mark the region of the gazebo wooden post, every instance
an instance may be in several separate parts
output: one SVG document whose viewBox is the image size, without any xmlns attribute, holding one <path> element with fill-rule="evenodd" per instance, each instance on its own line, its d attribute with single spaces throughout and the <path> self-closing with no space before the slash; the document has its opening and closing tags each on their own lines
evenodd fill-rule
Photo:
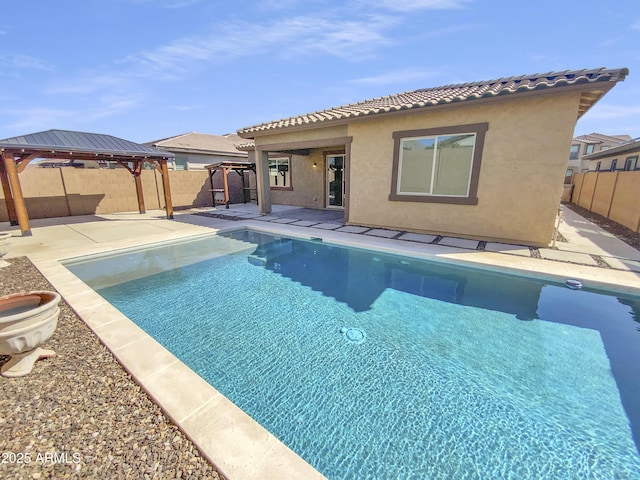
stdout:
<svg viewBox="0 0 640 480">
<path fill-rule="evenodd" d="M 224 167 L 222 171 L 223 175 L 223 180 L 224 196 L 225 208 L 229 210 L 229 205 L 230 199 L 229 192 L 228 177 L 229 169 Z"/>
<path fill-rule="evenodd" d="M 166 210 L 167 219 L 174 219 L 172 202 L 171 197 L 171 193 L 169 179 L 169 175 L 166 158 L 159 160 L 160 169 L 162 176 L 164 195 Z"/>
<path fill-rule="evenodd" d="M 0 182 L 2 185 L 7 212 L 9 221 L 11 226 L 15 226 L 18 225 L 17 217 L 15 207 L 7 173 L 4 166 L 4 162 L 0 162 Z"/>
<path fill-rule="evenodd" d="M 141 177 L 142 165 L 142 161 L 136 161 L 134 167 L 133 173 L 135 181 L 136 190 L 139 209 L 139 213 L 142 214 L 146 213 L 146 210 L 144 200 Z"/>
<path fill-rule="evenodd" d="M 23 236 L 31 236 L 32 234 L 30 229 L 28 215 L 18 176 L 17 168 L 12 154 L 7 152 L 3 152 L 4 169 L 6 172 L 13 196 L 15 213 Z"/>
</svg>

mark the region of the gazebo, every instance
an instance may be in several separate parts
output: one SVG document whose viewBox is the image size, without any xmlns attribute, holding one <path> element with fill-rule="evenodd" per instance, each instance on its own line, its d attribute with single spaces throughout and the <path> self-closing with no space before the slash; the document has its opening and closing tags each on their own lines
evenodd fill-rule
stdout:
<svg viewBox="0 0 640 480">
<path fill-rule="evenodd" d="M 174 158 L 174 154 L 152 147 L 143 145 L 108 135 L 61 130 L 50 130 L 41 132 L 0 140 L 0 151 L 2 158 L 0 165 L 0 180 L 3 189 L 10 225 L 19 225 L 23 236 L 31 236 L 28 215 L 18 176 L 33 159 L 103 160 L 115 162 L 123 166 L 134 176 L 139 209 L 140 213 L 146 213 L 140 175 L 145 161 L 149 163 L 161 173 L 163 185 L 167 219 L 173 219 L 173 211 L 167 164 L 167 160 Z"/>
<path fill-rule="evenodd" d="M 244 204 L 251 200 L 251 192 L 257 190 L 250 187 L 250 180 L 245 178 L 244 172 L 250 172 L 256 173 L 256 164 L 248 161 L 236 160 L 238 161 L 223 161 L 212 164 L 205 167 L 209 172 L 210 179 L 213 205 L 222 204 L 228 209 L 230 201 L 230 196 L 228 180 L 228 175 L 231 171 L 235 171 L 241 178 L 243 198 Z M 223 189 L 218 189 L 213 188 L 214 182 L 214 174 L 219 171 L 222 172 L 223 184 Z M 216 199 L 216 193 L 223 193 L 223 199 Z"/>
</svg>

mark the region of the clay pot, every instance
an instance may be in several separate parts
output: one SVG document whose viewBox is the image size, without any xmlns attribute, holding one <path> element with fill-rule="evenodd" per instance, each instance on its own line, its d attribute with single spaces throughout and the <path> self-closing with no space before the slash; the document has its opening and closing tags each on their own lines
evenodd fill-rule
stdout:
<svg viewBox="0 0 640 480">
<path fill-rule="evenodd" d="M 6 376 L 22 376 L 30 372 L 35 361 L 39 358 L 54 356 L 54 352 L 37 348 L 43 343 L 50 338 L 56 328 L 60 310 L 58 305 L 61 299 L 59 293 L 46 291 L 33 291 L 0 297 L 0 354 L 7 355 L 12 355 L 12 359 L 2 367 L 2 374 Z"/>
</svg>

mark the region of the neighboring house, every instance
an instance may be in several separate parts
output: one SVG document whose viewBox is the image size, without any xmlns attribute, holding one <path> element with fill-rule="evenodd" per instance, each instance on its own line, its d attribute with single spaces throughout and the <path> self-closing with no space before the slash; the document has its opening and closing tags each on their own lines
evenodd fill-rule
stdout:
<svg viewBox="0 0 640 480">
<path fill-rule="evenodd" d="M 175 159 L 170 168 L 177 170 L 203 170 L 207 165 L 224 161 L 247 160 L 247 152 L 238 150 L 235 145 L 246 141 L 234 134 L 218 135 L 212 135 L 192 132 L 176 136 L 145 143 L 146 145 L 171 152 L 175 155 Z"/>
<path fill-rule="evenodd" d="M 576 121 L 604 95 L 628 74 L 628 69 L 595 69 L 531 75 L 417 90 L 243 128 L 237 132 L 243 139 L 253 139 L 255 144 L 252 156 L 256 159 L 259 203 L 262 212 L 270 213 L 272 203 L 321 208 L 343 208 L 348 224 L 534 245 L 547 245 L 551 239 L 562 191 L 569 150 Z"/>
<path fill-rule="evenodd" d="M 590 154 L 607 150 L 615 146 L 633 139 L 628 135 L 606 135 L 598 133 L 585 134 L 574 138 L 570 150 L 569 160 L 567 168 L 565 183 L 571 183 L 571 178 L 575 173 L 584 172 L 589 170 L 589 160 L 583 160 L 583 157 Z"/>
<path fill-rule="evenodd" d="M 629 171 L 640 170 L 640 137 L 618 145 L 610 149 L 593 153 L 584 157 L 583 160 L 588 163 L 588 171 Z"/>
</svg>

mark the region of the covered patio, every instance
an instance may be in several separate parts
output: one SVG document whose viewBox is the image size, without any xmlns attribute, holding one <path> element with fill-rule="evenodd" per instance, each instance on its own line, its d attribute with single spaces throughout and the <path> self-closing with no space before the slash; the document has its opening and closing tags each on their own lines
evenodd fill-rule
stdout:
<svg viewBox="0 0 640 480">
<path fill-rule="evenodd" d="M 141 214 L 146 212 L 140 175 L 145 162 L 153 166 L 162 176 L 166 215 L 167 219 L 173 219 L 173 210 L 167 164 L 167 160 L 173 159 L 175 154 L 108 135 L 60 130 L 50 130 L 41 132 L 0 140 L 0 151 L 2 158 L 0 165 L 0 182 L 2 186 L 10 225 L 19 225 L 22 236 L 31 236 L 28 212 L 20 183 L 19 174 L 35 159 L 55 159 L 79 161 L 104 161 L 115 162 L 128 170 L 134 178 L 139 210 Z"/>
</svg>

